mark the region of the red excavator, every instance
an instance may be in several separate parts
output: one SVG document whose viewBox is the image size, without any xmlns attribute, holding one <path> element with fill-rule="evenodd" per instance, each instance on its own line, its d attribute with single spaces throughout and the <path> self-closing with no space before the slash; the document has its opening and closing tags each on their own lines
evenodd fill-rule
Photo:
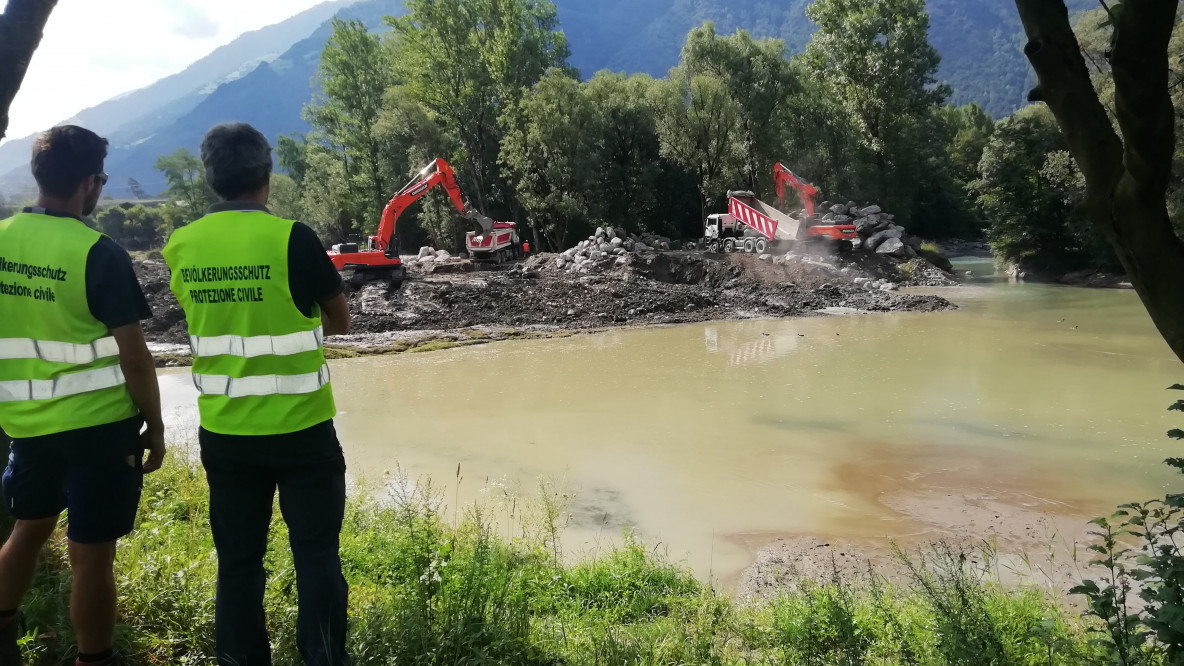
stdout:
<svg viewBox="0 0 1184 666">
<path fill-rule="evenodd" d="M 357 288 L 372 279 L 387 279 L 392 288 L 398 288 L 403 280 L 404 272 L 395 231 L 397 220 L 408 207 L 437 185 L 443 185 L 454 205 L 460 213 L 487 233 L 495 228 L 494 221 L 475 211 L 464 199 L 455 178 L 454 171 L 444 159 L 436 158 L 407 184 L 396 193 L 384 208 L 376 235 L 370 237 L 366 249 L 360 249 L 356 243 L 345 243 L 334 245 L 328 253 L 335 267 L 340 271 L 352 270 L 351 285 Z"/>
<path fill-rule="evenodd" d="M 774 168 L 775 189 L 779 208 L 784 208 L 786 189 L 787 185 L 796 190 L 807 215 L 812 220 L 815 213 L 815 197 L 820 193 L 817 188 L 799 178 L 779 161 Z"/>
</svg>

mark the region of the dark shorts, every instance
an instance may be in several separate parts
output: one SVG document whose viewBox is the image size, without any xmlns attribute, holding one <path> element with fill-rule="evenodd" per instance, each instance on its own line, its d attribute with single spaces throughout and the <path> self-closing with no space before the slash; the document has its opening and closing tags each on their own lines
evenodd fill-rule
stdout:
<svg viewBox="0 0 1184 666">
<path fill-rule="evenodd" d="M 68 509 L 68 538 L 76 543 L 95 544 L 113 541 L 131 532 L 137 513 L 143 482 L 142 460 L 143 448 L 139 435 L 143 422 L 140 415 L 123 421 L 34 438 L 12 440 L 8 466 L 3 476 L 4 500 L 8 510 L 17 520 L 38 520 L 56 516 Z"/>
</svg>

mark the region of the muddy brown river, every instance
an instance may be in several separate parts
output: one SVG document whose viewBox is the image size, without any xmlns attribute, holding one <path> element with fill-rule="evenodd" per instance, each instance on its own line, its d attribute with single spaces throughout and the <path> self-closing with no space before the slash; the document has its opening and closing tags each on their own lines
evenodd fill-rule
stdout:
<svg viewBox="0 0 1184 666">
<path fill-rule="evenodd" d="M 732 576 L 749 562 L 752 535 L 813 534 L 847 537 L 911 534 L 918 528 L 885 499 L 912 493 L 973 492 L 1027 499 L 1052 513 L 1089 518 L 1121 502 L 1162 494 L 1174 478 L 1159 461 L 1173 453 L 1164 432 L 1181 424 L 1165 409 L 1174 397 L 1165 388 L 1184 379 L 1184 370 L 1158 336 L 1133 292 L 1030 285 L 983 284 L 939 291 L 962 307 L 959 311 L 727 322 L 619 331 L 561 339 L 511 342 L 430 353 L 336 361 L 331 364 L 340 413 L 338 423 L 354 482 L 379 489 L 402 468 L 414 477 L 429 474 L 448 506 L 497 503 L 509 493 L 529 496 L 542 478 L 573 494 L 565 549 L 582 553 L 619 542 L 626 530 L 706 576 Z M 186 371 L 161 371 L 167 411 L 178 434 L 192 432 L 195 396 Z"/>
</svg>

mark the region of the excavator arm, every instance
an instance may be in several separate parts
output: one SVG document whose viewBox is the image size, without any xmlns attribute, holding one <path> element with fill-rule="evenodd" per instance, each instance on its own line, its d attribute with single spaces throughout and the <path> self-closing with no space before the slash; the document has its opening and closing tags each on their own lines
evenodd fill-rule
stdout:
<svg viewBox="0 0 1184 666">
<path fill-rule="evenodd" d="M 776 163 L 774 169 L 774 178 L 779 207 L 783 207 L 787 185 L 796 190 L 809 218 L 813 218 L 815 210 L 815 198 L 819 192 L 817 188 L 798 177 L 781 163 Z"/>
<path fill-rule="evenodd" d="M 393 239 L 397 220 L 405 210 L 435 186 L 440 185 L 444 187 L 457 210 L 467 219 L 472 221 L 486 231 L 493 229 L 493 221 L 477 212 L 465 201 L 456 181 L 454 172 L 448 162 L 440 158 L 436 158 L 406 185 L 395 194 L 384 208 L 376 235 L 372 239 L 375 248 L 385 252 L 388 256 L 397 252 Z"/>
</svg>

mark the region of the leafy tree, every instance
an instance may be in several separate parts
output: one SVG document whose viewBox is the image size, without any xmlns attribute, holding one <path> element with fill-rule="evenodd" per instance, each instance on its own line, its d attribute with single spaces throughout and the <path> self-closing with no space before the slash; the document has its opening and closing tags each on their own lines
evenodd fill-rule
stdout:
<svg viewBox="0 0 1184 666">
<path fill-rule="evenodd" d="M 350 216 L 351 201 L 348 180 L 343 163 L 337 156 L 323 149 L 309 151 L 307 157 L 307 170 L 301 190 L 300 209 L 303 213 L 301 221 L 313 228 L 324 241 L 335 242 L 360 238 L 360 231 L 354 224 Z"/>
<path fill-rule="evenodd" d="M 286 174 L 272 174 L 270 181 L 270 187 L 268 205 L 269 210 L 278 217 L 292 220 L 303 221 L 304 216 L 301 204 L 301 196 L 300 187 L 296 182 L 294 178 Z"/>
<path fill-rule="evenodd" d="M 593 196 L 596 181 L 598 122 L 597 111 L 577 81 L 561 70 L 550 70 L 520 103 L 519 111 L 526 124 L 506 135 L 502 148 L 502 163 L 508 167 L 518 200 L 527 214 L 538 220 L 543 220 L 542 227 L 548 246 L 553 250 L 564 250 L 572 231 L 586 229 L 589 216 L 589 199 Z"/>
<path fill-rule="evenodd" d="M 351 197 L 348 213 L 354 221 L 364 226 L 377 219 L 389 196 L 394 178 L 390 168 L 391 152 L 375 130 L 387 90 L 396 83 L 390 51 L 375 34 L 371 34 L 362 22 L 333 19 L 333 33 L 322 51 L 320 78 L 323 94 L 304 110 L 306 117 L 317 130 L 314 139 L 325 142 L 342 161 Z M 297 155 L 298 142 L 291 139 L 281 142 L 283 164 L 290 169 L 294 167 L 302 180 L 307 167 Z"/>
<path fill-rule="evenodd" d="M 162 247 L 163 237 L 169 230 L 165 220 L 158 209 L 151 209 L 141 205 L 133 206 L 114 206 L 101 210 L 94 216 L 93 223 L 95 228 L 129 250 L 144 250 Z"/>
<path fill-rule="evenodd" d="M 294 136 L 280 135 L 275 150 L 279 166 L 287 171 L 292 180 L 298 185 L 303 182 L 308 167 L 306 154 L 307 142 L 303 136 Z"/>
<path fill-rule="evenodd" d="M 1028 40 L 1024 50 L 1040 81 L 1028 99 L 1046 103 L 1066 137 L 1067 147 L 1086 178 L 1085 209 L 1092 224 L 1107 238 L 1162 336 L 1180 359 L 1184 360 L 1184 279 L 1184 242 L 1174 231 L 1167 200 L 1178 151 L 1175 134 L 1179 120 L 1171 99 L 1180 81 L 1172 79 L 1169 58 L 1177 16 L 1179 0 L 1140 0 L 1112 4 L 1108 10 L 1111 38 L 1105 57 L 1114 78 L 1114 114 L 1113 119 L 1100 99 L 1063 2 L 1044 0 L 1015 0 Z"/>
<path fill-rule="evenodd" d="M 680 168 L 661 155 L 661 141 L 651 100 L 657 82 L 647 75 L 626 76 L 618 73 L 600 72 L 582 87 L 597 116 L 596 155 L 596 182 L 588 203 L 591 220 L 626 229 L 680 235 L 676 221 L 690 220 L 693 233 L 697 233 L 699 208 L 694 184 Z"/>
<path fill-rule="evenodd" d="M 501 117 L 506 110 L 513 110 L 521 96 L 551 68 L 564 66 L 569 52 L 565 36 L 557 30 L 556 6 L 547 0 L 408 0 L 406 16 L 388 19 L 398 38 L 394 40 L 396 72 L 405 85 L 408 97 L 429 112 L 456 147 L 449 157 L 478 208 L 490 215 L 492 204 L 510 205 L 500 188 L 499 155 L 504 123 L 515 124 L 514 116 Z"/>
<path fill-rule="evenodd" d="M 136 199 L 146 199 L 148 197 L 141 184 L 134 178 L 129 178 L 127 182 L 127 186 L 129 190 Z"/>
<path fill-rule="evenodd" d="M 867 152 L 872 168 L 872 181 L 860 189 L 893 210 L 907 214 L 915 192 L 916 166 L 926 160 L 915 140 L 932 116 L 935 109 L 950 94 L 947 86 L 936 84 L 935 74 L 941 58 L 927 40 L 929 20 L 923 0 L 819 0 L 809 7 L 806 14 L 820 27 L 807 48 L 805 60 L 815 79 L 828 88 L 856 124 L 861 147 Z"/>
<path fill-rule="evenodd" d="M 1005 258 L 1041 271 L 1062 272 L 1108 259 L 1092 241 L 1093 235 L 1080 209 L 1080 188 L 1076 183 L 1078 171 L 1065 151 L 1066 144 L 1049 112 L 1043 107 L 1029 106 L 997 124 L 993 135 L 983 152 L 980 179 L 971 185 L 977 196 L 977 203 L 988 223 L 987 234 L 995 252 Z"/>
<path fill-rule="evenodd" d="M 656 107 L 658 132 L 661 139 L 661 153 L 694 176 L 699 191 L 701 219 L 705 218 L 709 208 L 716 202 L 723 201 L 727 190 L 738 180 L 744 161 L 731 137 L 738 124 L 740 116 L 739 104 L 720 80 L 706 75 L 690 76 L 677 67 L 672 73 L 672 78 L 655 86 L 651 96 Z"/>
<path fill-rule="evenodd" d="M 724 85 L 732 99 L 738 103 L 738 126 L 733 136 L 737 151 L 743 162 L 743 178 L 735 189 L 748 189 L 760 194 L 770 189 L 773 164 L 780 159 L 780 141 L 777 135 L 788 98 L 802 89 L 797 73 L 786 58 L 785 45 L 781 40 L 770 39 L 754 40 L 748 32 L 741 30 L 730 36 L 718 36 L 711 21 L 689 32 L 683 48 L 681 66 L 686 74 L 714 76 Z"/>
<path fill-rule="evenodd" d="M 977 178 L 979 165 L 983 152 L 993 133 L 995 124 L 995 120 L 976 103 L 972 103 L 958 107 L 947 105 L 938 112 L 939 117 L 951 131 L 952 135 L 948 149 L 956 180 L 961 183 L 969 183 Z"/>
<path fill-rule="evenodd" d="M 172 200 L 184 211 L 185 223 L 192 222 L 204 214 L 216 197 L 206 184 L 203 165 L 200 160 L 186 149 L 182 148 L 169 155 L 162 156 L 157 159 L 154 168 L 164 173 L 168 186 L 165 195 Z"/>
</svg>

